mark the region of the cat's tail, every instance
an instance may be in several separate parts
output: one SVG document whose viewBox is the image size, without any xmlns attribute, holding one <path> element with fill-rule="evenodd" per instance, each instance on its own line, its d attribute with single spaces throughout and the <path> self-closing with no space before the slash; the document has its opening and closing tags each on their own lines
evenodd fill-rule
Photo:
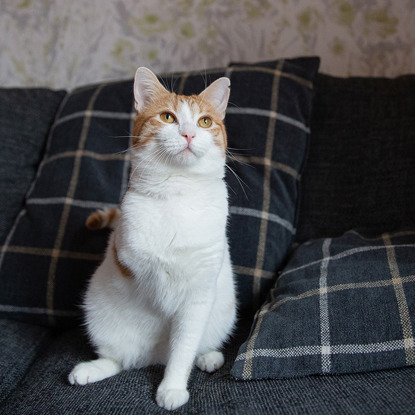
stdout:
<svg viewBox="0 0 415 415">
<path fill-rule="evenodd" d="M 105 207 L 104 209 L 95 211 L 91 213 L 87 219 L 85 224 L 88 229 L 95 230 L 106 228 L 114 229 L 118 222 L 120 215 L 120 210 L 117 208 L 110 209 Z"/>
</svg>

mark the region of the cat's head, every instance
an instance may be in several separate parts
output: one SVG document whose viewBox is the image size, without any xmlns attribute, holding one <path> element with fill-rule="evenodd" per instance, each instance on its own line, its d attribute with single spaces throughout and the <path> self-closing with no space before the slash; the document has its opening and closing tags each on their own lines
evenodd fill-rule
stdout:
<svg viewBox="0 0 415 415">
<path fill-rule="evenodd" d="M 176 94 L 165 89 L 154 74 L 149 69 L 142 67 L 136 71 L 134 88 L 135 106 L 137 112 L 133 133 L 133 157 L 143 168 L 160 169 L 168 173 L 181 171 L 205 174 L 223 174 L 226 153 L 227 139 L 226 132 L 223 121 L 228 103 L 230 82 L 228 78 L 219 78 L 198 95 L 186 96 Z"/>
</svg>

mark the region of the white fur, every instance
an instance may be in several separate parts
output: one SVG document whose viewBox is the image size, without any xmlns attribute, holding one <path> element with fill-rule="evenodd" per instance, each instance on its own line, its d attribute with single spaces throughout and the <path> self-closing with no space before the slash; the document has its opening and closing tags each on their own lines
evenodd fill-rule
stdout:
<svg viewBox="0 0 415 415">
<path fill-rule="evenodd" d="M 132 154 L 132 174 L 129 188 L 123 201 L 119 221 L 110 238 L 105 258 L 91 279 L 85 298 L 86 323 L 90 338 L 100 359 L 78 364 L 69 375 L 69 383 L 82 385 L 100 380 L 118 373 L 121 369 L 136 368 L 159 363 L 166 365 L 164 377 L 157 390 L 156 401 L 162 407 L 172 410 L 186 403 L 189 398 L 187 381 L 195 360 L 201 370 L 213 372 L 224 364 L 223 354 L 218 350 L 231 332 L 235 321 L 235 294 L 232 270 L 226 234 L 226 226 L 228 213 L 227 190 L 224 180 L 224 152 L 213 141 L 208 130 L 196 126 L 201 114 L 193 114 L 185 101 L 176 113 L 177 123 L 164 125 L 153 141 Z M 145 71 L 146 88 L 141 86 L 136 79 L 136 107 L 142 108 L 142 92 L 151 91 L 151 76 Z M 133 278 L 123 277 L 114 259 L 114 243 L 117 249 L 119 261 L 133 273 Z M 194 128 L 196 135 L 187 149 L 187 140 L 181 135 L 184 129 Z M 216 88 L 228 88 L 229 82 L 216 82 Z M 227 103 L 228 93 L 218 91 L 213 96 L 222 96 Z"/>
</svg>

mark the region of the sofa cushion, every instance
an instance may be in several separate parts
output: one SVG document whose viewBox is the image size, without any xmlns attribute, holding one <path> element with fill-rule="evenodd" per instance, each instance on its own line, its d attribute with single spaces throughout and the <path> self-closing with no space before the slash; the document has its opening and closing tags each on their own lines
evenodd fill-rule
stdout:
<svg viewBox="0 0 415 415">
<path fill-rule="evenodd" d="M 194 414 L 225 415 L 238 414 L 261 415 L 290 414 L 328 415 L 353 414 L 365 415 L 382 414 L 410 414 L 415 405 L 415 367 L 376 372 L 336 376 L 313 376 L 288 379 L 275 379 L 246 382 L 234 381 L 229 372 L 236 353 L 236 349 L 233 345 L 225 349 L 225 365 L 212 375 L 194 368 L 189 379 L 190 400 L 173 414 Z M 24 380 L 1 406 L 0 413 L 4 415 L 14 414 L 29 415 L 35 414 L 84 415 L 109 414 L 136 415 L 161 415 L 169 413 L 156 405 L 155 398 L 157 388 L 162 379 L 164 368 L 160 365 L 124 371 L 113 377 L 85 386 L 70 386 L 66 378 L 76 363 L 95 358 L 82 329 L 74 329 L 65 332 L 53 340 L 29 370 Z"/>
<path fill-rule="evenodd" d="M 364 228 L 382 232 L 397 229 L 403 226 L 415 226 L 415 75 L 402 76 L 395 79 L 373 78 L 337 78 L 319 74 L 315 81 L 316 97 L 314 101 L 311 123 L 311 142 L 310 151 L 302 179 L 302 193 L 296 241 L 302 242 L 317 238 L 339 236 L 350 229 Z"/>
<path fill-rule="evenodd" d="M 2 319 L 0 323 L 0 404 L 13 391 L 24 377 L 31 365 L 36 359 L 39 353 L 52 338 L 51 330 L 47 328 L 10 320 Z"/>
<path fill-rule="evenodd" d="M 24 198 L 33 180 L 42 155 L 48 132 L 55 116 L 57 110 L 65 94 L 65 91 L 55 91 L 37 88 L 29 89 L 7 88 L 0 88 L 0 218 L 0 244 L 2 243 L 13 224 L 15 218 L 23 206 Z"/>
<path fill-rule="evenodd" d="M 292 256 L 287 266 L 279 277 L 269 299 L 257 314 L 249 338 L 241 347 L 232 372 L 238 379 L 252 379 L 276 377 L 280 378 L 314 374 L 334 374 L 392 368 L 415 364 L 414 330 L 415 316 L 415 278 L 414 274 L 415 240 L 415 231 L 404 231 L 384 234 L 377 236 L 368 232 L 349 231 L 340 237 L 315 240 L 299 246 Z"/>
<path fill-rule="evenodd" d="M 77 89 L 68 96 L 53 127 L 46 156 L 42 164 L 36 181 L 14 228 L 2 250 L 0 261 L 0 315 L 43 324 L 60 325 L 73 324 L 80 313 L 78 307 L 86 282 L 102 258 L 108 235 L 107 231 L 91 232 L 84 227 L 85 220 L 91 211 L 106 206 L 116 206 L 126 191 L 129 166 L 129 136 L 134 113 L 131 81 L 103 84 Z M 301 58 L 247 65 L 235 64 L 220 70 L 175 74 L 164 75 L 177 92 L 188 94 L 200 92 L 209 83 L 224 75 L 231 78 L 231 94 L 226 119 L 231 156 L 227 178 L 230 190 L 230 214 L 229 233 L 232 258 L 235 268 L 242 312 L 250 313 L 263 300 L 288 252 L 295 232 L 299 181 L 308 143 L 308 126 L 312 97 L 312 80 L 320 62 L 317 58 Z"/>
</svg>

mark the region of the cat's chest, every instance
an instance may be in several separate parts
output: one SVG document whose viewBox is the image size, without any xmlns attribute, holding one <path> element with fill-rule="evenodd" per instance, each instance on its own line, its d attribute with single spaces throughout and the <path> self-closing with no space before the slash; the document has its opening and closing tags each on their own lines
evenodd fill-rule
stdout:
<svg viewBox="0 0 415 415">
<path fill-rule="evenodd" d="M 148 251 L 154 251 L 158 255 L 172 253 L 178 254 L 187 250 L 202 248 L 223 240 L 225 232 L 227 213 L 227 204 L 226 195 L 217 194 L 214 198 L 202 192 L 194 194 L 183 195 L 166 199 L 155 199 L 132 196 L 125 208 L 124 215 L 124 227 L 129 236 L 130 243 L 134 243 L 137 249 Z"/>
</svg>

